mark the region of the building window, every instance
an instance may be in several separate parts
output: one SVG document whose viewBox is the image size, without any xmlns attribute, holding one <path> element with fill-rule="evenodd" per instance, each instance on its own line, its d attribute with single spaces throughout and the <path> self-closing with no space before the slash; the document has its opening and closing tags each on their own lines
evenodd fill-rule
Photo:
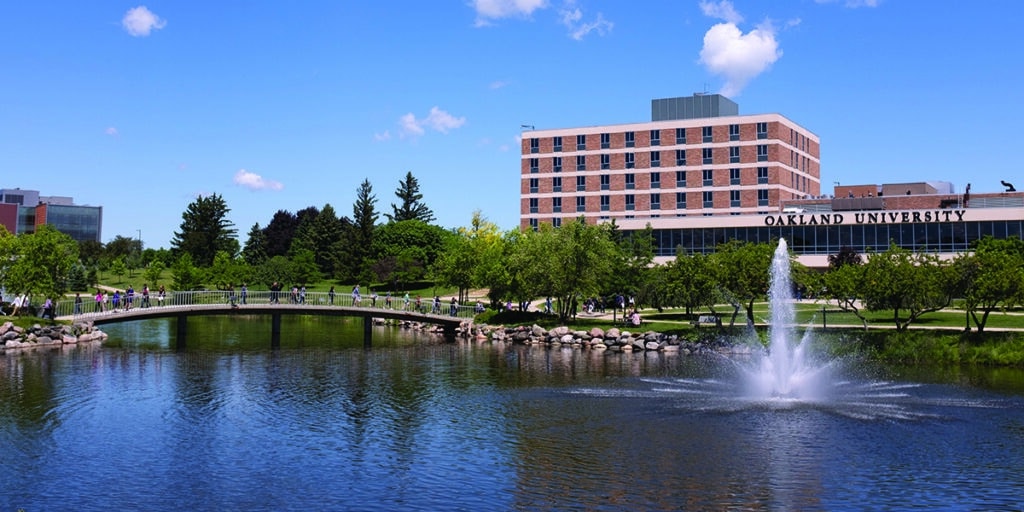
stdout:
<svg viewBox="0 0 1024 512">
<path fill-rule="evenodd" d="M 600 211 L 610 211 L 610 195 L 600 195 Z"/>
<path fill-rule="evenodd" d="M 600 154 L 600 167 L 602 170 L 606 170 L 610 169 L 610 154 Z"/>
<path fill-rule="evenodd" d="M 757 139 L 766 139 L 768 136 L 768 122 L 757 122 L 756 127 Z"/>
<path fill-rule="evenodd" d="M 539 151 L 539 139 L 535 138 L 531 138 L 530 141 L 530 152 L 533 153 L 538 153 Z"/>
<path fill-rule="evenodd" d="M 768 198 L 768 189 L 760 189 L 756 192 L 758 193 L 758 206 L 768 206 L 769 203 Z"/>
<path fill-rule="evenodd" d="M 713 170 L 708 169 L 704 169 L 702 172 L 702 185 L 706 187 L 713 186 Z"/>
<path fill-rule="evenodd" d="M 577 176 L 576 181 L 576 187 L 577 191 L 585 191 L 586 189 L 586 176 Z"/>
<path fill-rule="evenodd" d="M 730 190 L 730 207 L 740 207 L 740 190 Z"/>
<path fill-rule="evenodd" d="M 530 158 L 529 162 L 530 168 L 530 172 L 533 173 L 538 173 L 539 171 L 539 159 L 537 158 Z"/>
<path fill-rule="evenodd" d="M 687 208 L 686 193 L 680 192 L 676 192 L 676 209 L 681 209 L 685 210 Z"/>
<path fill-rule="evenodd" d="M 660 152 L 656 151 L 652 151 L 650 155 L 650 167 L 660 167 Z"/>
<path fill-rule="evenodd" d="M 631 131 L 627 131 L 625 134 L 625 146 L 628 148 L 635 147 L 635 132 Z"/>
<path fill-rule="evenodd" d="M 584 135 L 577 135 L 577 150 L 585 150 L 586 148 L 586 136 Z"/>
<path fill-rule="evenodd" d="M 757 161 L 761 162 L 762 161 L 768 161 L 768 147 L 766 144 L 762 144 L 757 146 Z"/>
<path fill-rule="evenodd" d="M 730 185 L 740 185 L 740 169 L 736 168 L 732 168 L 728 171 L 730 171 Z"/>
<path fill-rule="evenodd" d="M 576 171 L 582 171 L 586 170 L 586 159 L 585 155 L 576 155 Z"/>
<path fill-rule="evenodd" d="M 586 196 L 576 196 L 576 212 L 586 212 Z"/>
<path fill-rule="evenodd" d="M 729 141 L 736 141 L 740 140 L 740 126 L 737 124 L 729 124 Z"/>
<path fill-rule="evenodd" d="M 676 150 L 676 166 L 686 166 L 686 150 L 678 149 L 680 150 Z"/>
<path fill-rule="evenodd" d="M 556 152 L 561 152 L 562 150 L 562 144 L 563 140 L 561 136 L 555 136 L 553 139 L 553 151 Z"/>
<path fill-rule="evenodd" d="M 553 172 L 561 172 L 562 170 L 562 157 L 553 157 L 552 161 L 553 167 Z"/>
<path fill-rule="evenodd" d="M 713 148 L 707 147 L 709 148 L 702 148 L 702 160 L 703 164 L 713 164 Z"/>
<path fill-rule="evenodd" d="M 625 210 L 635 210 L 635 196 L 632 194 L 627 194 L 624 196 L 625 200 Z"/>
<path fill-rule="evenodd" d="M 536 231 L 538 230 L 538 219 L 534 218 L 530 218 L 532 219 L 529 219 L 529 225 L 531 230 Z"/>
<path fill-rule="evenodd" d="M 653 190 L 653 188 L 660 188 L 660 172 L 650 172 L 650 186 Z"/>
<path fill-rule="evenodd" d="M 600 186 L 601 190 L 610 190 L 610 176 L 608 175 L 601 175 L 600 178 Z"/>
<path fill-rule="evenodd" d="M 552 186 L 553 192 L 561 192 L 562 190 L 562 178 L 560 177 L 556 177 L 552 178 Z"/>
<path fill-rule="evenodd" d="M 768 167 L 757 167 L 757 184 L 768 184 Z"/>
<path fill-rule="evenodd" d="M 562 218 L 560 217 L 553 217 L 552 220 L 552 227 L 557 228 L 561 227 L 562 223 Z"/>
<path fill-rule="evenodd" d="M 532 193 L 538 193 L 539 189 L 539 179 L 537 178 L 530 178 L 529 181 L 529 192 Z"/>
<path fill-rule="evenodd" d="M 538 205 L 539 201 L 538 198 L 530 198 L 529 201 L 529 212 L 532 213 L 538 213 Z"/>
<path fill-rule="evenodd" d="M 660 194 L 650 194 L 650 210 L 660 210 Z"/>
<path fill-rule="evenodd" d="M 631 173 L 627 173 L 625 176 L 625 189 L 635 189 L 635 174 Z"/>
<path fill-rule="evenodd" d="M 601 149 L 610 149 L 610 134 L 606 133 L 602 133 L 600 136 L 600 145 Z"/>
<path fill-rule="evenodd" d="M 734 146 L 729 148 L 729 153 L 730 163 L 740 163 L 740 147 Z"/>
<path fill-rule="evenodd" d="M 559 213 L 562 211 L 562 197 L 552 197 L 552 212 Z"/>
<path fill-rule="evenodd" d="M 625 166 L 627 169 L 631 169 L 635 167 L 635 154 L 630 152 L 625 154 Z"/>
<path fill-rule="evenodd" d="M 686 188 L 686 171 L 676 171 L 676 187 L 681 188 Z"/>
<path fill-rule="evenodd" d="M 686 132 L 685 128 L 675 128 L 676 138 L 676 144 L 686 144 Z"/>
<path fill-rule="evenodd" d="M 703 208 L 713 208 L 713 193 L 709 191 L 702 192 L 703 202 Z"/>
<path fill-rule="evenodd" d="M 705 144 L 713 141 L 713 132 L 711 126 L 703 126 L 702 129 L 702 140 Z"/>
<path fill-rule="evenodd" d="M 650 146 L 660 146 L 660 130 L 650 130 Z"/>
</svg>

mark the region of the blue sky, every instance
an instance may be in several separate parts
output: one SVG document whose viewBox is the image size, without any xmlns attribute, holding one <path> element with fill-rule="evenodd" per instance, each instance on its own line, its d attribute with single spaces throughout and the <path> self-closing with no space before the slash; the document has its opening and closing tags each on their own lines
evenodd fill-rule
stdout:
<svg viewBox="0 0 1024 512">
<path fill-rule="evenodd" d="M 146 247 L 167 247 L 186 206 L 199 194 L 221 193 L 242 241 L 253 223 L 267 224 L 275 211 L 331 204 L 339 214 L 351 216 L 358 184 L 369 178 L 381 212 L 390 212 L 398 182 L 411 170 L 442 227 L 467 226 L 475 209 L 506 230 L 518 225 L 520 125 L 553 128 L 648 121 L 650 99 L 722 91 L 740 104 L 740 114 L 779 112 L 818 134 L 822 142 L 822 188 L 828 194 L 836 180 L 844 184 L 945 180 L 960 191 L 971 181 L 973 192 L 999 191 L 1001 178 L 1024 186 L 1024 173 L 1015 152 L 1024 111 L 1024 54 L 1019 36 L 1024 3 L 1012 1 L 786 0 L 774 1 L 464 0 L 423 2 L 281 1 L 59 1 L 2 3 L 0 11 L 0 187 L 33 189 L 104 208 L 103 240 L 141 234 Z"/>
</svg>

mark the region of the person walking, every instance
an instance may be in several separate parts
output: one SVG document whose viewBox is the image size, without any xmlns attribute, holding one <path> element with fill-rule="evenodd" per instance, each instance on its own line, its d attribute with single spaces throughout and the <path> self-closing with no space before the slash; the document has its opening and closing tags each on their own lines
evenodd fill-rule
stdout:
<svg viewBox="0 0 1024 512">
<path fill-rule="evenodd" d="M 80 293 L 75 293 L 74 306 L 73 315 L 80 315 L 82 312 L 82 299 Z"/>
</svg>

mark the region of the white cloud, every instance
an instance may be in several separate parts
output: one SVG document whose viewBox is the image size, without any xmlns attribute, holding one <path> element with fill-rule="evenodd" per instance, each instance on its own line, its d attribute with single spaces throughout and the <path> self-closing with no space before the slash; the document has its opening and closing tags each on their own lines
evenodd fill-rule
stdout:
<svg viewBox="0 0 1024 512">
<path fill-rule="evenodd" d="M 466 121 L 465 117 L 455 117 L 445 111 L 433 106 L 426 117 L 422 119 L 417 119 L 413 113 L 408 113 L 402 116 L 399 120 L 399 125 L 401 129 L 401 136 L 418 136 L 423 135 L 428 128 L 435 131 L 447 134 L 451 130 L 462 126 Z"/>
<path fill-rule="evenodd" d="M 774 27 L 767 21 L 755 29 L 745 34 L 737 27 L 736 22 L 743 19 L 733 8 L 729 0 L 724 0 L 716 4 L 701 2 L 701 9 L 707 15 L 726 20 L 726 22 L 714 25 L 705 34 L 703 47 L 700 53 L 700 61 L 711 73 L 724 77 L 726 81 L 720 93 L 727 96 L 737 96 L 752 79 L 765 71 L 783 55 L 776 40 Z"/>
<path fill-rule="evenodd" d="M 848 8 L 871 7 L 877 7 L 881 2 L 881 0 L 844 0 L 844 6 Z M 815 0 L 818 4 L 834 3 L 839 0 Z"/>
<path fill-rule="evenodd" d="M 475 26 L 480 27 L 490 25 L 490 21 L 504 18 L 513 17 L 529 17 L 535 10 L 542 9 L 547 7 L 547 0 L 472 0 L 471 4 L 475 11 L 477 16 Z"/>
<path fill-rule="evenodd" d="M 128 10 L 122 20 L 122 26 L 130 35 L 138 37 L 144 37 L 150 35 L 151 31 L 161 29 L 166 25 L 166 21 L 160 18 L 149 10 L 144 6 L 140 6 Z"/>
<path fill-rule="evenodd" d="M 706 1 L 702 1 L 699 5 L 703 14 L 707 16 L 720 19 L 734 25 L 742 22 L 743 18 L 734 8 L 732 4 L 729 0 L 723 0 L 717 3 Z"/>
<path fill-rule="evenodd" d="M 374 140 L 377 141 L 385 141 L 390 139 L 391 135 L 389 130 L 385 130 L 384 132 L 380 133 L 375 133 L 374 136 Z"/>
<path fill-rule="evenodd" d="M 257 174 L 248 171 L 244 169 L 241 169 L 234 174 L 233 182 L 237 185 L 254 190 L 261 190 L 265 189 L 274 190 L 280 190 L 284 188 L 282 183 L 272 180 L 268 180 Z"/>
<path fill-rule="evenodd" d="M 508 82 L 500 80 L 492 81 L 489 85 L 489 89 L 490 89 L 494 90 L 503 88 L 507 86 Z"/>
<path fill-rule="evenodd" d="M 119 133 L 116 127 L 109 127 L 104 130 L 105 134 L 109 136 L 115 137 L 119 135 Z"/>
<path fill-rule="evenodd" d="M 574 5 L 574 1 L 568 1 L 564 9 L 561 10 L 561 23 L 568 28 L 570 37 L 578 41 L 582 39 L 591 32 L 596 31 L 598 34 L 603 36 L 613 28 L 613 24 L 603 18 L 603 14 L 599 12 L 593 21 L 586 22 L 582 22 L 583 16 L 582 10 Z"/>
</svg>

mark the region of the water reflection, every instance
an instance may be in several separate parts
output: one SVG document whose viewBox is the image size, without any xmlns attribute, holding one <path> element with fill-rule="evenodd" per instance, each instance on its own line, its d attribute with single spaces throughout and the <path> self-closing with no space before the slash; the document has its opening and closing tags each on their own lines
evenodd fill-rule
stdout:
<svg viewBox="0 0 1024 512">
<path fill-rule="evenodd" d="M 0 359 L 0 510 L 119 509 L 176 510 L 186 509 L 445 510 L 604 510 L 904 508 L 910 506 L 1014 509 L 1024 468 L 1023 371 L 982 375 L 966 370 L 918 380 L 894 371 L 836 383 L 841 405 L 767 403 L 736 397 L 738 384 L 720 359 L 651 352 L 629 354 L 470 342 L 450 344 L 399 333 L 364 351 L 359 326 L 353 348 L 337 323 L 293 324 L 289 332 L 306 331 L 300 341 L 288 340 L 278 352 L 260 348 L 270 340 L 260 325 L 253 328 L 254 340 L 232 339 L 229 348 L 204 339 L 177 353 L 168 340 L 175 330 L 164 325 L 131 327 L 130 335 L 150 336 L 144 340 L 120 339 L 105 347 L 71 347 L 61 350 L 4 354 Z M 872 410 L 895 403 L 903 414 L 855 415 L 848 411 Z M 963 385 L 963 381 L 995 383 L 997 391 Z M 56 478 L 52 475 L 85 475 L 89 478 Z"/>
</svg>

